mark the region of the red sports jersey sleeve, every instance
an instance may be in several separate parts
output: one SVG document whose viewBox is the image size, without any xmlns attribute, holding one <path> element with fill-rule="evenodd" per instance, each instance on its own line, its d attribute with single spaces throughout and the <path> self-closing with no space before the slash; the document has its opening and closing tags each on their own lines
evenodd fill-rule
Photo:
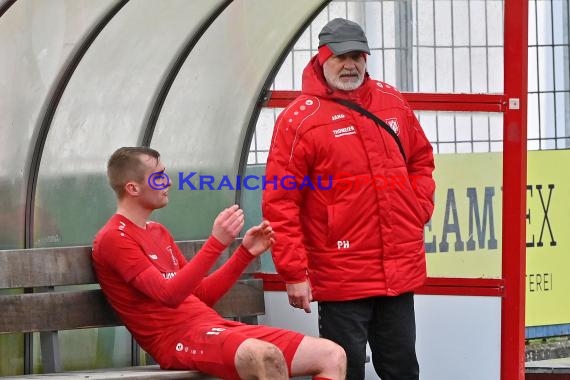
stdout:
<svg viewBox="0 0 570 380">
<path fill-rule="evenodd" d="M 207 277 L 203 279 L 199 285 L 193 293 L 205 303 L 210 306 L 214 305 L 231 287 L 238 279 L 244 270 L 255 257 L 242 245 L 241 245 L 226 262 L 223 266 Z"/>
<path fill-rule="evenodd" d="M 181 270 L 177 272 L 175 276 L 171 278 L 165 278 L 163 274 L 154 266 L 149 264 L 143 271 L 133 278 L 132 283 L 139 291 L 151 298 L 169 307 L 175 308 L 194 291 L 216 261 L 220 254 L 226 247 L 212 236 L 211 236 L 190 262 L 183 266 Z M 219 283 L 228 282 L 226 278 Z M 234 283 L 230 282 L 228 288 Z"/>
</svg>

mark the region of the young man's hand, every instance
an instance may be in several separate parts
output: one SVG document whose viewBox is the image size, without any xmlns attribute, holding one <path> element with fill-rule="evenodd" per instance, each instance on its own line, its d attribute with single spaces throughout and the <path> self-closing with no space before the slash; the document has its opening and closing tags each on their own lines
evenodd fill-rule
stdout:
<svg viewBox="0 0 570 380">
<path fill-rule="evenodd" d="M 244 223 L 244 215 L 243 210 L 240 209 L 238 205 L 234 205 L 223 210 L 216 218 L 213 224 L 212 234 L 221 244 L 228 245 L 234 241 L 243 227 Z"/>
<path fill-rule="evenodd" d="M 272 246 L 275 241 L 274 233 L 268 221 L 264 220 L 263 222 L 256 226 L 250 228 L 246 233 L 243 239 L 242 244 L 253 256 L 257 256 L 267 250 Z"/>
</svg>

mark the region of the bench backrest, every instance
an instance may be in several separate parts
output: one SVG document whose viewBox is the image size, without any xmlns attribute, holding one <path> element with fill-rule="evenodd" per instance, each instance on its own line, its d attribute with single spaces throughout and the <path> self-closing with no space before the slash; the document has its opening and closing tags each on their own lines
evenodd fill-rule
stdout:
<svg viewBox="0 0 570 380">
<path fill-rule="evenodd" d="M 91 246 L 77 246 L 73 247 L 0 250 L 0 289 L 13 289 L 14 291 L 1 291 L 0 296 L 0 309 L 2 313 L 0 320 L 0 334 L 23 332 L 54 332 L 60 330 L 114 326 L 122 325 L 106 300 L 99 286 L 91 264 Z M 249 266 L 240 280 L 234 286 L 214 307 L 225 318 L 254 317 L 265 313 L 262 280 L 252 278 L 252 273 L 259 271 L 259 259 Z M 177 243 L 186 258 L 190 259 L 203 246 L 204 241 L 183 241 Z M 223 263 L 240 242 L 237 242 L 220 257 L 213 270 Z M 56 372 L 59 364 L 54 364 Z M 44 333 L 40 339 L 44 340 Z"/>
</svg>

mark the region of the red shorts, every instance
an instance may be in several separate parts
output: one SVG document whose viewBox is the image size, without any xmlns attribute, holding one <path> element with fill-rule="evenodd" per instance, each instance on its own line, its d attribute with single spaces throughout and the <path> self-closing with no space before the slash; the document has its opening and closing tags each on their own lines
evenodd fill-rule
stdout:
<svg viewBox="0 0 570 380">
<path fill-rule="evenodd" d="M 299 345 L 304 336 L 294 331 L 260 325 L 249 325 L 231 321 L 223 321 L 214 325 L 210 324 L 195 327 L 178 337 L 176 343 L 165 350 L 161 350 L 165 355 L 165 360 L 157 360 L 164 369 L 193 369 L 226 379 L 239 379 L 235 364 L 235 354 L 240 344 L 247 339 L 254 338 L 270 343 L 278 347 L 283 354 L 290 374 L 291 370 L 291 363 Z"/>
</svg>

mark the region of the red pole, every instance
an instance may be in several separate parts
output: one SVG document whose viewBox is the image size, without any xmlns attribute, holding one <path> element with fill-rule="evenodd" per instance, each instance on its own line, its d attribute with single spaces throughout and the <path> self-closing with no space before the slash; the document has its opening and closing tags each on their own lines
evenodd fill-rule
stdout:
<svg viewBox="0 0 570 380">
<path fill-rule="evenodd" d="M 524 380 L 525 371 L 525 287 L 526 260 L 525 235 L 526 183 L 527 173 L 526 163 L 527 155 L 527 93 L 528 63 L 528 0 L 505 0 L 504 49 L 504 90 L 506 103 L 504 117 L 503 203 L 503 223 L 502 272 L 505 285 L 505 295 L 502 299 L 501 330 L 501 380 Z"/>
</svg>

